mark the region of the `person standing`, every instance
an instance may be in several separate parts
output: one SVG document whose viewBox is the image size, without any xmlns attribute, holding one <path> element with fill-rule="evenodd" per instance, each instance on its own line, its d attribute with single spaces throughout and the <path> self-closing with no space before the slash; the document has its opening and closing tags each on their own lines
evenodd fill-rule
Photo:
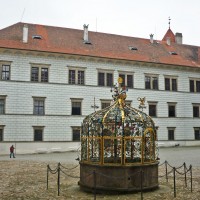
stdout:
<svg viewBox="0 0 200 200">
<path fill-rule="evenodd" d="M 13 155 L 13 158 L 15 158 L 14 152 L 14 148 L 15 149 L 13 145 L 10 147 L 10 159 Z"/>
</svg>

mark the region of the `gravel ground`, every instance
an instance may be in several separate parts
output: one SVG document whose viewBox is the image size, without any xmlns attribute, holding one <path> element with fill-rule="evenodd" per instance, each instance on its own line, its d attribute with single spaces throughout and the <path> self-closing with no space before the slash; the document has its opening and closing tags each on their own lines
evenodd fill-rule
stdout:
<svg viewBox="0 0 200 200">
<path fill-rule="evenodd" d="M 70 169 L 75 168 L 72 170 L 65 170 L 65 174 L 61 173 L 61 177 L 60 196 L 58 196 L 57 189 L 57 174 L 49 174 L 49 188 L 47 191 L 47 162 L 42 161 L 26 160 L 18 160 L 17 159 L 3 160 L 0 161 L 0 200 L 26 200 L 30 199 L 34 200 L 41 199 L 45 199 L 50 200 L 59 199 L 76 200 L 74 199 L 85 200 L 94 200 L 94 195 L 90 193 L 86 193 L 81 191 L 77 183 L 79 180 L 79 165 L 74 163 L 71 164 L 67 163 L 62 163 L 66 168 Z M 189 174 L 188 177 L 188 186 L 186 189 L 184 181 L 184 177 L 177 177 L 177 189 L 176 198 L 174 198 L 173 183 L 173 178 L 170 176 L 168 184 L 164 178 L 159 178 L 160 189 L 150 192 L 146 192 L 142 195 L 144 200 L 166 200 L 176 199 L 181 200 L 200 200 L 200 167 L 193 167 L 193 193 L 190 192 L 190 185 Z M 96 199 L 113 200 L 141 200 L 141 193 L 136 193 L 134 194 L 108 195 L 97 194 Z M 50 165 L 51 169 L 55 169 L 57 166 L 57 162 L 51 162 Z M 165 171 L 163 167 L 159 167 L 159 174 L 163 175 Z M 70 176 L 66 175 L 69 174 Z"/>
</svg>

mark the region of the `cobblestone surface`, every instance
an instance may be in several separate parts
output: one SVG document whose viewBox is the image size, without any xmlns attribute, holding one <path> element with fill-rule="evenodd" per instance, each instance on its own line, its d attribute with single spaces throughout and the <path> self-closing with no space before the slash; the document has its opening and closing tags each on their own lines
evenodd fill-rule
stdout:
<svg viewBox="0 0 200 200">
<path fill-rule="evenodd" d="M 34 200 L 43 199 L 51 200 L 58 199 L 65 200 L 63 199 L 72 200 L 94 200 L 94 195 L 90 193 L 86 193 L 81 191 L 77 183 L 79 180 L 79 167 L 77 163 L 63 163 L 63 167 L 64 166 L 69 169 L 74 168 L 73 170 L 65 170 L 66 174 L 61 173 L 61 185 L 60 196 L 58 196 L 57 189 L 57 174 L 49 174 L 49 188 L 47 191 L 47 162 L 42 161 L 26 160 L 18 160 L 17 159 L 3 160 L 0 161 L 0 199 L 5 200 L 25 200 L 30 199 Z M 190 180 L 188 175 L 187 179 L 188 187 L 185 187 L 184 177 L 182 176 L 177 177 L 177 187 L 176 198 L 174 198 L 173 183 L 172 173 L 169 178 L 169 182 L 167 184 L 165 177 L 159 179 L 160 189 L 150 192 L 146 192 L 142 195 L 144 200 L 169 200 L 173 199 L 184 200 L 188 199 L 195 200 L 200 200 L 200 167 L 194 167 L 193 170 L 193 193 L 190 192 Z M 136 193 L 134 194 L 108 195 L 102 195 L 98 194 L 95 199 L 112 200 L 141 200 L 141 193 Z M 57 162 L 53 161 L 49 162 L 51 169 L 55 169 L 57 166 Z M 164 174 L 164 168 L 159 168 L 159 174 L 162 175 Z"/>
</svg>

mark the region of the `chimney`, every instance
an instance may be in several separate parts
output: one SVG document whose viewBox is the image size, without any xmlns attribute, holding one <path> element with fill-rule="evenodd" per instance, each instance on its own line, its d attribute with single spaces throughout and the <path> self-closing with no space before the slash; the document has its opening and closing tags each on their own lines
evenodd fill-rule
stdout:
<svg viewBox="0 0 200 200">
<path fill-rule="evenodd" d="M 150 43 L 154 44 L 152 43 L 154 42 L 153 37 L 155 35 L 151 34 L 150 34 Z"/>
<path fill-rule="evenodd" d="M 28 25 L 26 24 L 24 24 L 23 31 L 23 43 L 27 43 L 28 41 Z"/>
<path fill-rule="evenodd" d="M 175 42 L 178 44 L 182 44 L 182 33 L 176 33 L 175 36 Z"/>
<path fill-rule="evenodd" d="M 84 34 L 83 38 L 85 43 L 89 42 L 88 35 L 88 29 L 89 23 L 88 25 L 84 24 L 83 26 L 84 30 Z"/>
<path fill-rule="evenodd" d="M 172 38 L 168 37 L 166 39 L 167 46 L 168 44 L 170 47 L 171 43 L 171 39 Z"/>
</svg>

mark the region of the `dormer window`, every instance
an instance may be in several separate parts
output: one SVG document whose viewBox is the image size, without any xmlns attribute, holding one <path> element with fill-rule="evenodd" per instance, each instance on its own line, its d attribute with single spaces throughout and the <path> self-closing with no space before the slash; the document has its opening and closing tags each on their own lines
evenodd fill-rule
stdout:
<svg viewBox="0 0 200 200">
<path fill-rule="evenodd" d="M 129 49 L 135 51 L 139 50 L 138 49 L 137 47 L 129 46 Z"/>
<path fill-rule="evenodd" d="M 32 39 L 42 39 L 42 36 L 40 35 L 34 35 L 33 34 Z"/>
<path fill-rule="evenodd" d="M 176 52 L 172 51 L 168 53 L 172 54 L 170 55 L 178 55 Z"/>
</svg>

